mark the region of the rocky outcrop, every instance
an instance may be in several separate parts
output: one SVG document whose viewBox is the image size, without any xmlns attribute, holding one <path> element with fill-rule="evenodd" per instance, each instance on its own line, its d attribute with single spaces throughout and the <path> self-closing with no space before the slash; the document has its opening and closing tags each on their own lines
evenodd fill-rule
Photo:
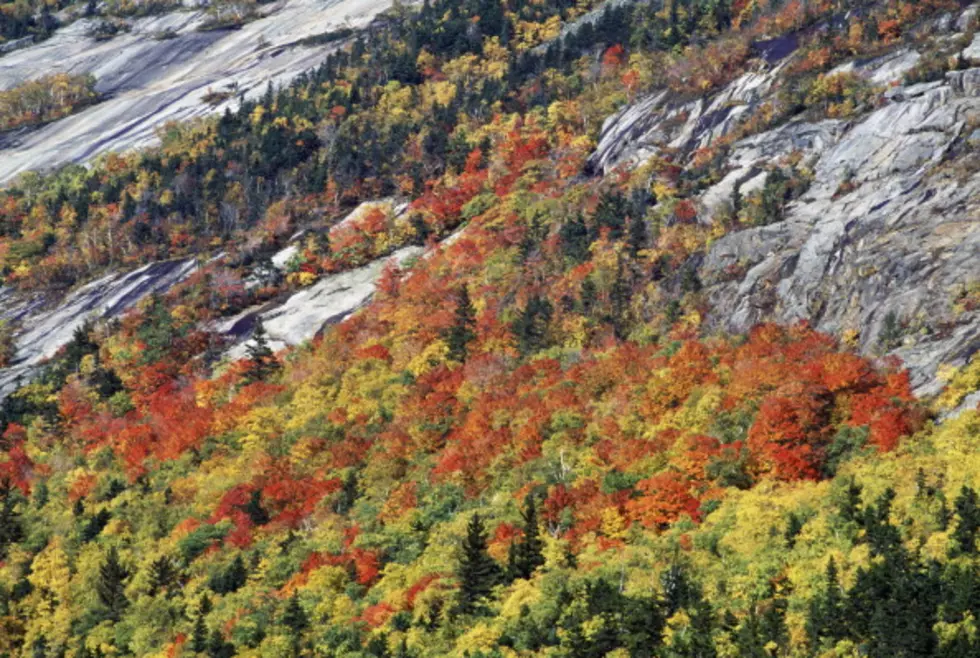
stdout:
<svg viewBox="0 0 980 658">
<path fill-rule="evenodd" d="M 218 324 L 214 329 L 234 341 L 246 339 L 254 327 L 256 319 L 260 317 L 270 339 L 270 346 L 274 349 L 300 344 L 315 337 L 327 326 L 341 321 L 366 303 L 374 293 L 378 277 L 389 262 L 401 265 L 424 252 L 421 247 L 407 247 L 397 251 L 388 258 L 379 259 L 365 266 L 337 274 L 325 276 L 312 285 L 295 293 L 282 303 L 257 307 L 245 311 Z M 237 359 L 245 355 L 248 342 L 240 342 L 229 350 L 228 358 Z"/>
<path fill-rule="evenodd" d="M 195 258 L 153 263 L 125 274 L 110 274 L 77 289 L 60 300 L 35 296 L 24 299 L 9 289 L 0 289 L 0 318 L 13 322 L 22 329 L 16 338 L 16 355 L 12 366 L 0 370 L 0 399 L 31 379 L 43 363 L 71 340 L 75 330 L 87 321 L 106 320 L 120 316 L 149 294 L 165 292 L 188 277 L 198 267 Z M 341 321 L 366 303 L 374 293 L 378 277 L 389 261 L 402 266 L 424 251 L 419 247 L 407 247 L 360 268 L 324 277 L 312 285 L 302 289 L 282 301 L 254 307 L 215 323 L 209 329 L 226 337 L 233 345 L 226 355 L 233 360 L 245 356 L 247 341 L 258 317 L 262 318 L 274 349 L 298 345 L 317 336 L 324 327 Z"/>
<path fill-rule="evenodd" d="M 980 67 L 954 72 L 935 82 L 901 87 L 901 76 L 919 60 L 919 54 L 905 49 L 871 61 L 841 66 L 888 90 L 877 108 L 854 120 L 795 121 L 739 141 L 729 151 L 723 179 L 701 195 L 702 215 L 708 219 L 730 201 L 736 184 L 743 195 L 763 185 L 766 167 L 795 151 L 814 176 L 807 194 L 790 205 L 782 222 L 733 232 L 711 244 L 700 271 L 712 304 L 708 322 L 723 330 L 741 332 L 761 321 L 809 321 L 819 329 L 853 339 L 865 354 L 895 354 L 908 365 L 917 393 L 932 394 L 941 388 L 935 373 L 942 363 L 961 364 L 980 348 L 980 312 L 954 309 L 955 295 L 980 278 L 980 161 L 970 140 L 980 121 Z M 606 122 L 600 142 L 590 161 L 595 172 L 637 164 L 665 149 L 688 152 L 734 130 L 739 118 L 763 102 L 779 73 L 779 63 L 743 75 L 712 99 L 676 104 L 663 91 L 622 110 Z"/>
<path fill-rule="evenodd" d="M 198 31 L 207 18 L 203 11 L 182 11 L 130 21 L 130 31 L 103 42 L 91 37 L 92 21 L 83 18 L 57 31 L 50 39 L 0 56 L 0 90 L 10 88 L 28 79 L 55 72 L 92 73 L 97 79 L 97 90 L 105 100 L 75 115 L 18 136 L 0 146 L 0 183 L 26 170 L 47 168 L 70 162 L 82 162 L 107 151 L 120 151 L 156 142 L 156 129 L 168 121 L 184 120 L 214 112 L 236 103 L 239 93 L 251 97 L 262 93 L 268 83 L 282 84 L 318 65 L 336 44 L 302 45 L 304 39 L 342 28 L 362 26 L 391 4 L 389 0 L 285 0 L 266 7 L 266 15 L 235 30 Z M 228 94 L 228 100 L 211 104 L 208 92 Z"/>
<path fill-rule="evenodd" d="M 119 316 L 147 295 L 165 292 L 191 274 L 198 265 L 194 258 L 153 263 L 125 274 L 113 273 L 82 286 L 59 300 L 37 295 L 23 299 L 10 289 L 0 289 L 0 317 L 11 322 L 21 330 L 16 337 L 16 353 L 11 367 L 0 369 L 0 397 L 7 395 L 21 382 L 28 381 L 45 359 L 49 358 L 71 339 L 75 330 L 89 320 L 111 319 Z"/>
<path fill-rule="evenodd" d="M 798 149 L 809 155 L 815 177 L 807 194 L 789 208 L 783 223 L 739 231 L 716 241 L 707 255 L 703 274 L 709 285 L 715 323 L 739 332 L 760 321 L 771 319 L 788 322 L 804 319 L 831 333 L 859 332 L 858 344 L 865 353 L 893 352 L 907 363 L 920 394 L 936 392 L 935 371 L 941 363 L 961 363 L 980 347 L 980 315 L 952 311 L 956 292 L 980 277 L 980 174 L 971 156 L 954 152 L 969 124 L 980 119 L 980 97 L 961 81 L 974 73 L 966 70 L 944 82 L 919 85 L 891 94 L 891 102 L 855 123 L 791 124 L 735 145 L 732 174 L 703 196 L 712 203 L 730 193 L 730 179 L 749 174 L 754 167 Z M 904 336 L 882 341 L 883 324 L 888 317 L 898 321 Z M 725 281 L 732 269 L 746 272 L 743 277 Z"/>
</svg>

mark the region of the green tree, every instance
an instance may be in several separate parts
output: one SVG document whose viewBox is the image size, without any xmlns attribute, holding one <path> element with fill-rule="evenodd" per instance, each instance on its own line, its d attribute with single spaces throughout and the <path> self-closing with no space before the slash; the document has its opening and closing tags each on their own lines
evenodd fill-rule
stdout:
<svg viewBox="0 0 980 658">
<path fill-rule="evenodd" d="M 99 570 L 99 578 L 96 585 L 97 594 L 100 602 L 105 609 L 107 618 L 112 621 L 118 621 L 130 603 L 125 595 L 125 582 L 129 574 L 120 562 L 117 549 L 112 547 Z"/>
<path fill-rule="evenodd" d="M 213 591 L 220 594 L 226 594 L 234 592 L 241 588 L 245 584 L 247 580 L 248 573 L 241 555 L 237 555 L 230 565 L 226 569 L 220 570 L 209 579 L 209 588 Z"/>
<path fill-rule="evenodd" d="M 464 362 L 468 354 L 468 345 L 477 337 L 474 330 L 476 322 L 476 310 L 473 305 L 466 286 L 462 286 L 458 289 L 453 324 L 444 335 L 449 351 L 449 358 L 458 362 Z"/>
<path fill-rule="evenodd" d="M 253 382 L 267 379 L 278 371 L 281 367 L 269 345 L 268 336 L 261 318 L 257 318 L 250 342 L 247 347 L 246 355 L 250 365 L 245 377 L 246 381 Z"/>
<path fill-rule="evenodd" d="M 4 559 L 10 545 L 23 540 L 23 531 L 20 514 L 15 507 L 16 502 L 14 491 L 7 480 L 0 482 L 0 560 Z"/>
<path fill-rule="evenodd" d="M 208 642 L 208 630 L 203 613 L 199 613 L 196 619 L 191 638 L 191 649 L 196 653 L 202 653 L 207 650 Z"/>
<path fill-rule="evenodd" d="M 529 579 L 537 568 L 544 565 L 545 561 L 543 554 L 543 543 L 540 536 L 540 532 L 535 501 L 532 495 L 528 493 L 524 503 L 524 508 L 521 513 L 523 534 L 512 544 L 508 559 L 508 576 L 513 579 L 519 578 Z"/>
<path fill-rule="evenodd" d="M 150 566 L 150 577 L 149 592 L 151 596 L 154 596 L 160 591 L 168 588 L 174 581 L 176 576 L 176 572 L 169 557 L 165 556 L 161 556 L 152 562 Z"/>
<path fill-rule="evenodd" d="M 964 485 L 954 503 L 957 522 L 953 534 L 956 549 L 960 554 L 971 555 L 976 554 L 976 544 L 977 534 L 980 529 L 980 509 L 978 505 L 977 494 L 973 489 Z"/>
<path fill-rule="evenodd" d="M 457 573 L 460 582 L 459 599 L 459 610 L 465 614 L 471 614 L 478 609 L 480 601 L 489 596 L 493 588 L 500 581 L 501 571 L 499 566 L 487 551 L 487 536 L 483 521 L 478 513 L 474 513 L 467 526 L 467 533 L 462 544 Z"/>
<path fill-rule="evenodd" d="M 511 324 L 512 331 L 517 339 L 520 352 L 524 355 L 530 355 L 544 348 L 547 343 L 548 328 L 553 312 L 552 304 L 547 300 L 536 295 L 530 298 L 527 304 L 516 320 Z"/>
<path fill-rule="evenodd" d="M 294 636 L 299 636 L 309 626 L 309 620 L 299 601 L 297 593 L 295 590 L 290 598 L 282 615 L 281 623 L 289 629 Z"/>
</svg>

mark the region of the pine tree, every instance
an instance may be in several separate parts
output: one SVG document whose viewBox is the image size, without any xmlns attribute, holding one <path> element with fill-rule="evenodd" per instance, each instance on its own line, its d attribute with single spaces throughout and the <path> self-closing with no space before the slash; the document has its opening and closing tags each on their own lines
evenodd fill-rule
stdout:
<svg viewBox="0 0 980 658">
<path fill-rule="evenodd" d="M 524 355 L 530 355 L 544 348 L 547 343 L 547 334 L 553 311 L 552 307 L 549 301 L 538 296 L 534 296 L 528 301 L 527 305 L 512 325 L 512 331 L 517 339 L 520 352 Z"/>
<path fill-rule="evenodd" d="M 257 318 L 250 343 L 247 348 L 247 358 L 252 363 L 245 377 L 245 381 L 252 382 L 267 379 L 281 368 L 268 343 L 268 336 L 261 318 Z"/>
<path fill-rule="evenodd" d="M 846 621 L 843 614 L 844 604 L 835 560 L 831 558 L 828 562 L 825 574 L 825 588 L 822 594 L 816 597 L 810 604 L 810 610 L 806 626 L 810 640 L 814 646 L 819 646 L 826 639 L 831 647 L 845 636 Z"/>
<path fill-rule="evenodd" d="M 956 548 L 959 553 L 973 556 L 976 552 L 976 545 L 977 535 L 980 530 L 980 509 L 975 491 L 967 486 L 963 486 L 957 498 L 954 502 L 954 507 L 957 519 L 957 523 L 953 533 Z"/>
<path fill-rule="evenodd" d="M 299 602 L 298 596 L 295 589 L 282 615 L 281 623 L 288 628 L 289 628 L 294 636 L 299 636 L 308 626 L 309 622 L 306 614 Z"/>
<path fill-rule="evenodd" d="M 112 621 L 118 621 L 129 604 L 125 591 L 125 581 L 129 575 L 127 570 L 120 563 L 117 549 L 112 547 L 99 571 L 99 579 L 96 585 L 97 594 L 100 602 L 105 609 L 107 618 Z"/>
<path fill-rule="evenodd" d="M 265 525 L 270 519 L 268 513 L 262 505 L 261 497 L 262 497 L 261 489 L 255 489 L 250 496 L 248 503 L 242 506 L 242 510 L 248 515 L 252 523 L 257 526 Z"/>
<path fill-rule="evenodd" d="M 628 237 L 629 253 L 632 258 L 637 258 L 640 251 L 646 248 L 649 238 L 648 224 L 644 216 L 637 216 L 630 219 Z"/>
<path fill-rule="evenodd" d="M 568 261 L 574 264 L 585 262 L 590 256 L 591 234 L 581 216 L 577 216 L 562 225 L 559 231 L 559 236 L 562 253 Z"/>
<path fill-rule="evenodd" d="M 207 654 L 212 658 L 232 658 L 235 654 L 235 646 L 225 641 L 224 637 L 218 629 L 212 630 L 207 645 Z"/>
<path fill-rule="evenodd" d="M 215 592 L 221 594 L 226 594 L 234 592 L 241 588 L 245 584 L 247 580 L 248 573 L 242 558 L 239 554 L 228 567 L 214 575 L 209 581 L 209 587 Z"/>
<path fill-rule="evenodd" d="M 462 552 L 459 562 L 457 574 L 460 582 L 459 601 L 459 610 L 465 614 L 470 614 L 476 611 L 481 600 L 489 596 L 494 586 L 500 581 L 500 568 L 487 551 L 487 536 L 483 522 L 478 513 L 474 513 L 469 522 L 466 536 L 462 545 Z"/>
<path fill-rule="evenodd" d="M 508 575 L 513 579 L 519 578 L 528 579 L 533 575 L 534 571 L 545 563 L 543 555 L 543 543 L 540 537 L 540 531 L 537 516 L 537 510 L 533 496 L 528 494 L 521 514 L 523 522 L 523 535 L 511 545 L 511 553 L 508 559 Z"/>
<path fill-rule="evenodd" d="M 204 614 L 198 614 L 192 633 L 191 640 L 191 649 L 196 653 L 202 653 L 207 650 L 208 640 L 208 629 L 205 622 Z"/>
<path fill-rule="evenodd" d="M 151 596 L 155 596 L 158 591 L 168 588 L 174 580 L 176 574 L 171 561 L 167 556 L 162 556 L 152 562 L 150 568 L 150 579 L 149 592 Z"/>
<path fill-rule="evenodd" d="M 15 498 L 13 490 L 8 481 L 2 481 L 0 485 L 0 561 L 5 558 L 8 548 L 12 544 L 23 540 L 23 531 L 20 518 L 20 514 L 15 508 Z"/>
<path fill-rule="evenodd" d="M 468 353 L 468 345 L 477 337 L 474 329 L 476 322 L 476 310 L 473 305 L 466 286 L 461 286 L 458 292 L 453 324 L 446 333 L 445 338 L 449 351 L 448 355 L 450 359 L 461 363 L 466 360 Z"/>
<path fill-rule="evenodd" d="M 359 496 L 357 475 L 355 471 L 350 470 L 344 479 L 343 485 L 337 501 L 334 506 L 335 512 L 339 514 L 345 514 L 350 511 Z"/>
</svg>

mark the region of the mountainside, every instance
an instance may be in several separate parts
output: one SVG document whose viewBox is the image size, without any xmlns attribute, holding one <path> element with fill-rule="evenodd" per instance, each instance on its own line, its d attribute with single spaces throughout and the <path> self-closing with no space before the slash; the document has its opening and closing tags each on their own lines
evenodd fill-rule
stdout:
<svg viewBox="0 0 980 658">
<path fill-rule="evenodd" d="M 0 182 L 8 181 L 20 172 L 89 160 L 101 154 L 143 146 L 157 141 L 157 133 L 167 122 L 187 120 L 236 105 L 240 96 L 259 97 L 269 83 L 282 85 L 319 64 L 339 43 L 330 36 L 342 36 L 354 28 L 363 26 L 391 3 L 368 0 L 342 0 L 325 4 L 312 0 L 286 0 L 259 8 L 259 17 L 236 28 L 202 30 L 214 16 L 202 10 L 171 11 L 165 14 L 121 19 L 118 35 L 106 40 L 98 33 L 105 19 L 81 18 L 55 31 L 48 39 L 16 49 L 0 58 L 0 92 L 37 77 L 59 73 L 94 75 L 94 89 L 102 98 L 98 103 L 56 124 L 0 136 Z"/>
<path fill-rule="evenodd" d="M 75 4 L 21 0 L 0 11 L 0 331 L 0 656 L 664 657 L 965 657 L 980 654 L 980 502 L 980 257 L 980 4 L 956 0 L 427 1 L 423 4 L 224 0 L 188 7 L 164 0 Z"/>
</svg>

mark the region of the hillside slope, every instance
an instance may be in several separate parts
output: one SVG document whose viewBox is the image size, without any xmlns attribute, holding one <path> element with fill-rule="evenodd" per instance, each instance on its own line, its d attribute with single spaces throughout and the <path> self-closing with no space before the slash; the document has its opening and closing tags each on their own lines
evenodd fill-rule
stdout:
<svg viewBox="0 0 980 658">
<path fill-rule="evenodd" d="M 182 121 L 219 112 L 236 104 L 240 95 L 259 97 L 268 84 L 285 85 L 298 75 L 318 66 L 338 44 L 325 39 L 323 43 L 303 41 L 366 25 L 391 3 L 368 0 L 343 0 L 326 5 L 309 0 L 288 0 L 263 7 L 262 16 L 238 29 L 199 31 L 211 17 L 203 11 L 176 10 L 163 15 L 129 19 L 124 32 L 106 41 L 93 36 L 100 21 L 84 17 L 58 30 L 47 40 L 21 48 L 0 57 L 0 92 L 30 79 L 62 72 L 94 75 L 101 102 L 57 124 L 0 137 L 0 182 L 6 182 L 25 170 L 43 170 L 69 163 L 86 162 L 99 155 L 158 143 L 157 131 L 170 121 Z"/>
<path fill-rule="evenodd" d="M 0 406 L 0 654 L 16 656 L 269 656 L 517 658 L 971 656 L 980 652 L 979 356 L 978 207 L 976 3 L 941 0 L 559 3 L 439 0 L 393 11 L 290 84 L 241 101 L 215 117 L 171 125 L 159 145 L 13 181 L 0 196 L 0 256 L 4 281 L 0 360 L 7 377 L 31 370 Z"/>
</svg>

